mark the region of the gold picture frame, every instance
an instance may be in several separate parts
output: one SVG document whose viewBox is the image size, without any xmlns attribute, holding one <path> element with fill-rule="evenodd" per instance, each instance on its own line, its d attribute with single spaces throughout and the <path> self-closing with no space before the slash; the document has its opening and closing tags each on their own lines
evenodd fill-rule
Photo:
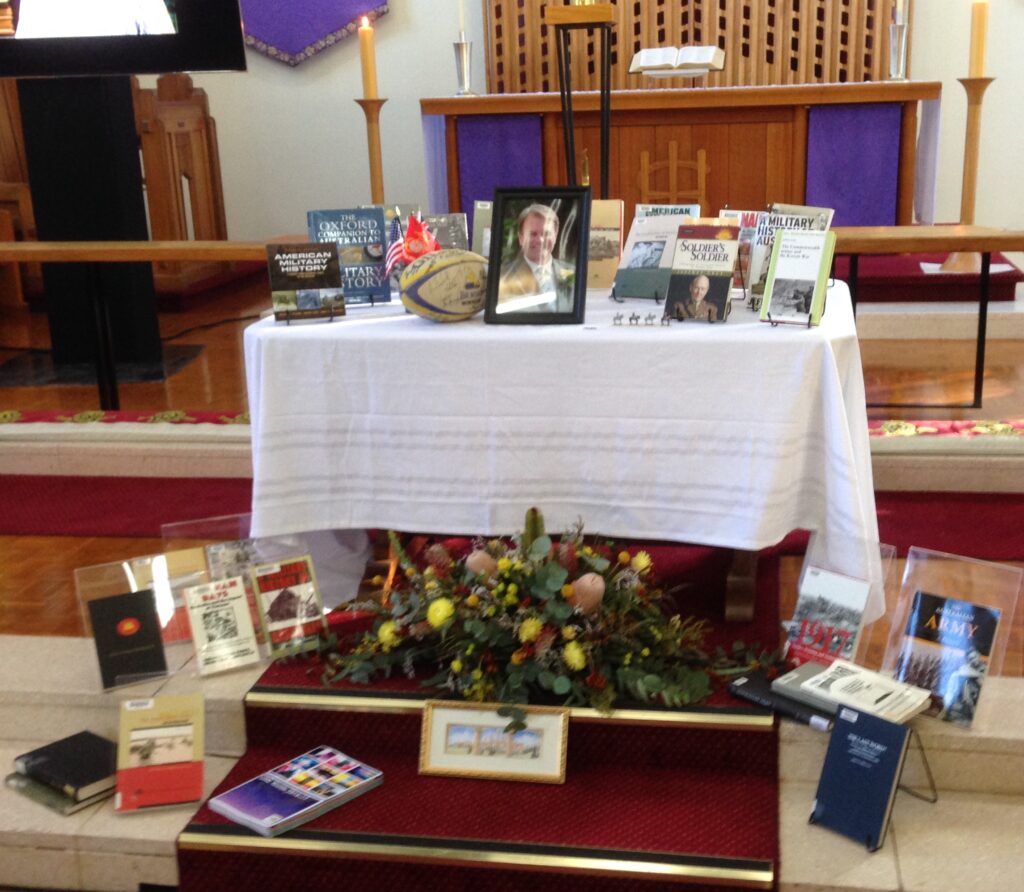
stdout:
<svg viewBox="0 0 1024 892">
<path fill-rule="evenodd" d="M 526 713 L 526 728 L 509 734 L 505 730 L 510 720 L 496 712 L 506 703 L 468 703 L 449 701 L 428 701 L 424 704 L 421 738 L 419 771 L 423 774 L 560 784 L 565 781 L 569 710 L 561 707 L 519 706 Z"/>
</svg>

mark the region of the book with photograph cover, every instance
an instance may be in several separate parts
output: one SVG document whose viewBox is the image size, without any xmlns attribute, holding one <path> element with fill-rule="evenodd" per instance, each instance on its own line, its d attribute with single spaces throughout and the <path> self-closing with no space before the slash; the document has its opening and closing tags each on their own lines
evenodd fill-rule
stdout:
<svg viewBox="0 0 1024 892">
<path fill-rule="evenodd" d="M 589 236 L 587 258 L 587 288 L 611 288 L 619 266 L 622 249 L 622 239 L 624 204 L 621 199 L 593 199 L 591 203 Z"/>
<path fill-rule="evenodd" d="M 809 820 L 864 844 L 872 852 L 883 846 L 909 743 L 911 728 L 845 706 L 837 712 Z"/>
<path fill-rule="evenodd" d="M 445 214 L 429 214 L 424 217 L 424 222 L 432 231 L 439 246 L 443 249 L 447 248 L 465 250 L 469 248 L 467 221 L 465 213 L 449 213 Z"/>
<path fill-rule="evenodd" d="M 5 786 L 19 794 L 64 816 L 73 814 L 99 802 L 105 801 L 114 795 L 114 785 L 85 799 L 76 799 L 46 784 L 40 782 L 26 775 L 15 772 L 5 777 Z"/>
<path fill-rule="evenodd" d="M 1000 610 L 971 602 L 948 598 L 918 590 L 914 595 L 896 661 L 895 678 L 925 688 L 931 693 L 932 712 L 937 712 L 939 718 L 967 727 L 972 723 L 986 675 L 1001 614 Z"/>
<path fill-rule="evenodd" d="M 656 214 L 649 216 L 635 217 L 630 229 L 613 282 L 613 296 L 618 298 L 633 297 L 663 300 L 667 298 L 672 272 L 672 264 L 679 227 L 690 218 L 685 215 L 677 214 L 667 215 Z"/>
<path fill-rule="evenodd" d="M 259 648 L 253 624 L 248 596 L 243 579 L 238 576 L 184 589 L 184 593 L 192 627 L 192 636 L 200 675 L 211 674 L 253 664 L 260 659 Z"/>
<path fill-rule="evenodd" d="M 384 219 L 384 210 L 380 205 L 371 207 L 330 210 L 313 210 L 306 213 L 310 242 L 334 242 L 337 246 L 346 306 L 387 302 L 392 298 L 389 279 L 385 272 L 385 246 L 387 235 Z"/>
<path fill-rule="evenodd" d="M 793 663 L 812 661 L 827 664 L 837 658 L 851 660 L 855 657 L 857 643 L 870 586 L 867 581 L 810 566 L 803 575 L 792 620 L 782 623 L 787 633 L 786 658 Z"/>
<path fill-rule="evenodd" d="M 281 321 L 329 318 L 344 314 L 345 304 L 337 245 L 329 242 L 315 243 L 287 243 L 267 245 L 268 266 L 272 301 L 275 319 Z"/>
<path fill-rule="evenodd" d="M 103 687 L 109 689 L 164 675 L 168 672 L 153 589 L 144 589 L 140 591 L 89 600 L 88 607 Z"/>
<path fill-rule="evenodd" d="M 829 208 L 774 203 L 758 220 L 751 247 L 749 286 L 751 291 L 760 294 L 764 292 L 776 233 L 781 230 L 804 232 L 829 230 L 834 210 Z"/>
<path fill-rule="evenodd" d="M 326 628 L 323 612 L 323 602 L 317 583 L 312 559 L 308 554 L 278 561 L 256 564 L 251 569 L 251 576 L 265 638 L 269 642 L 272 659 L 316 648 L 319 636 Z"/>
<path fill-rule="evenodd" d="M 929 691 L 885 676 L 844 660 L 837 659 L 828 666 L 813 662 L 804 663 L 772 681 L 771 690 L 834 714 L 840 706 L 846 706 L 902 724 L 929 707 Z"/>
<path fill-rule="evenodd" d="M 155 807 L 197 802 L 203 798 L 204 764 L 204 703 L 201 693 L 122 701 L 120 713 L 115 808 L 120 813 Z"/>
<path fill-rule="evenodd" d="M 761 321 L 803 325 L 818 325 L 824 311 L 828 282 L 837 235 L 833 231 L 815 232 L 780 231 L 776 234 L 760 311 Z"/>
<path fill-rule="evenodd" d="M 739 249 L 739 226 L 714 220 L 699 220 L 680 225 L 677 232 L 668 297 L 665 306 L 664 314 L 667 318 L 682 320 L 691 319 L 710 322 L 727 321 L 731 308 L 730 291 Z"/>
<path fill-rule="evenodd" d="M 14 765 L 16 772 L 57 791 L 75 801 L 87 800 L 103 793 L 111 794 L 115 785 L 117 744 L 90 731 L 82 731 L 22 754 L 15 758 Z"/>
<path fill-rule="evenodd" d="M 302 824 L 380 785 L 383 780 L 382 772 L 330 746 L 321 745 L 214 797 L 208 803 L 210 809 L 266 837 L 276 836 Z"/>
</svg>

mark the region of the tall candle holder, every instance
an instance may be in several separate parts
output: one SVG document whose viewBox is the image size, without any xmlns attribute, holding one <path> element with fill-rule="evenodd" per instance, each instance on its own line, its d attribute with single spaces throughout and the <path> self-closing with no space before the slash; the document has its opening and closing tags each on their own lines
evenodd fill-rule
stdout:
<svg viewBox="0 0 1024 892">
<path fill-rule="evenodd" d="M 984 77 L 958 78 L 966 91 L 968 104 L 967 109 L 960 217 L 960 223 L 964 225 L 974 224 L 978 167 L 979 161 L 981 114 L 983 96 L 988 86 L 993 82 L 994 78 Z M 941 268 L 944 272 L 968 272 L 981 273 L 981 257 L 979 253 L 967 252 L 956 252 L 949 255 Z"/>
<path fill-rule="evenodd" d="M 367 136 L 371 189 L 371 201 L 375 204 L 384 204 L 384 194 L 379 119 L 381 107 L 387 100 L 383 98 L 363 98 L 355 100 L 362 108 L 366 118 Z"/>
<path fill-rule="evenodd" d="M 466 39 L 465 31 L 459 31 L 459 40 L 453 43 L 456 64 L 457 84 L 456 96 L 467 96 L 476 95 L 471 88 L 471 51 L 472 43 Z"/>
</svg>

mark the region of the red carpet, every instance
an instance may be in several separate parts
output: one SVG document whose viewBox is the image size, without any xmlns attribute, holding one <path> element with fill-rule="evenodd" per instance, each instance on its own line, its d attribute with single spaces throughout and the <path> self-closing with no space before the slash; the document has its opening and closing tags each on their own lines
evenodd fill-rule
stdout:
<svg viewBox="0 0 1024 892">
<path fill-rule="evenodd" d="M 946 259 L 946 254 L 911 254 L 907 255 L 865 255 L 860 258 L 858 269 L 858 290 L 857 299 L 859 303 L 882 302 L 921 302 L 978 301 L 980 292 L 980 276 L 973 274 L 922 274 L 920 262 L 940 263 Z M 1007 272 L 990 275 L 990 301 L 1013 301 L 1017 283 L 1024 280 L 1024 274 L 1015 268 Z M 841 256 L 835 260 L 835 276 L 847 282 L 849 277 L 849 257 Z M 992 265 L 1010 262 L 1002 255 L 994 252 L 991 259 Z"/>
<path fill-rule="evenodd" d="M 249 512 L 252 480 L 237 478 L 137 478 L 0 475 L 0 535 L 159 537 L 162 524 Z M 901 555 L 912 545 L 988 560 L 1024 559 L 1024 494 L 999 493 L 882 492 L 876 495 L 881 541 L 895 545 Z M 789 537 L 785 552 L 801 551 L 802 537 Z"/>
</svg>

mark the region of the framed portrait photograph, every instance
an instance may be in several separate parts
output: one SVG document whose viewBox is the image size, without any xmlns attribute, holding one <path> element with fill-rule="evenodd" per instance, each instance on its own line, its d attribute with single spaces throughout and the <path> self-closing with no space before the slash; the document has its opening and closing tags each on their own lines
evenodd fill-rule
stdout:
<svg viewBox="0 0 1024 892">
<path fill-rule="evenodd" d="M 494 193 L 485 322 L 505 324 L 578 324 L 583 322 L 586 290 L 590 200 L 590 187 L 532 187 L 496 189 Z"/>
<path fill-rule="evenodd" d="M 419 768 L 421 774 L 548 783 L 564 783 L 568 732 L 568 710 L 560 707 L 525 706 L 526 724 L 525 729 L 508 732 L 509 719 L 497 713 L 502 703 L 468 703 L 452 701 L 429 701 L 424 705 Z"/>
</svg>

